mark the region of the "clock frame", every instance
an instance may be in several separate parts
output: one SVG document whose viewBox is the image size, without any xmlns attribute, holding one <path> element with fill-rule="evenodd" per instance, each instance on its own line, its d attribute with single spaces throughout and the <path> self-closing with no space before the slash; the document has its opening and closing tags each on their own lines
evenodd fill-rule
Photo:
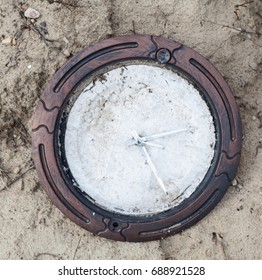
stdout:
<svg viewBox="0 0 262 280">
<path fill-rule="evenodd" d="M 84 49 L 59 69 L 47 85 L 39 101 L 33 119 L 32 141 L 33 151 L 33 157 L 38 175 L 41 183 L 54 204 L 69 218 L 78 225 L 99 236 L 120 241 L 147 241 L 159 239 L 176 233 L 193 225 L 209 213 L 223 197 L 236 174 L 240 158 L 242 134 L 240 117 L 238 108 L 231 90 L 222 76 L 210 62 L 197 52 L 175 41 L 155 36 L 141 35 L 128 35 L 107 39 Z M 59 137 L 61 137 L 61 121 L 67 103 L 75 88 L 85 79 L 91 76 L 96 72 L 110 66 L 132 61 L 136 63 L 151 62 L 160 64 L 164 67 L 172 68 L 175 72 L 184 77 L 197 88 L 208 105 L 214 120 L 217 138 L 213 163 L 205 177 L 195 192 L 187 199 L 173 209 L 154 215 L 137 217 L 110 212 L 99 207 L 84 197 L 74 185 L 64 168 L 59 145 Z"/>
</svg>

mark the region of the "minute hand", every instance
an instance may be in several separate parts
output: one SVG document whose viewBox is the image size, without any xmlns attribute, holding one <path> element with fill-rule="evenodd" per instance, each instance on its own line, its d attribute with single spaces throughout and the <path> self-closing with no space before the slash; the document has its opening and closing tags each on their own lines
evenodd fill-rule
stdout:
<svg viewBox="0 0 262 280">
<path fill-rule="evenodd" d="M 144 154 L 144 155 L 146 158 L 147 162 L 156 178 L 159 184 L 165 193 L 165 194 L 169 194 L 168 193 L 162 180 L 159 176 L 158 177 L 157 171 L 147 151 L 145 147 L 143 145 L 139 147 L 141 148 L 141 149 Z"/>
<path fill-rule="evenodd" d="M 147 136 L 141 137 L 141 139 L 143 142 L 150 141 L 160 138 L 170 136 L 170 135 L 186 131 L 189 129 L 181 129 L 179 130 L 175 130 L 167 132 L 156 134 L 151 135 Z"/>
</svg>

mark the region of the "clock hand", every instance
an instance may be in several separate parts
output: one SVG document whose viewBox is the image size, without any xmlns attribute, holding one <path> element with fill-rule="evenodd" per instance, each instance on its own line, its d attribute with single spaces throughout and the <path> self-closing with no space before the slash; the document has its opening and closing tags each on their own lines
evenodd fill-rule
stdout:
<svg viewBox="0 0 262 280">
<path fill-rule="evenodd" d="M 175 130 L 158 134 L 148 135 L 149 136 L 140 137 L 135 131 L 136 135 L 136 139 L 134 136 L 134 139 L 136 140 L 129 142 L 128 146 L 130 146 L 140 144 L 140 145 L 142 144 L 150 146 L 152 146 L 164 149 L 164 146 L 155 143 L 151 143 L 147 141 L 152 141 L 159 138 L 166 137 L 170 135 L 186 131 L 188 131 L 188 129 L 182 129 L 180 130 Z M 133 130 L 132 134 L 134 132 Z"/>
<path fill-rule="evenodd" d="M 169 194 L 168 193 L 162 180 L 159 176 L 158 177 L 157 171 L 147 151 L 144 145 L 140 146 L 140 147 L 146 158 L 147 162 L 156 178 L 159 184 L 165 193 L 165 194 Z"/>
<path fill-rule="evenodd" d="M 189 129 L 181 129 L 179 130 L 175 130 L 167 132 L 156 134 L 151 135 L 142 137 L 138 137 L 140 138 L 140 142 L 144 142 L 146 143 L 147 141 L 151 141 L 156 139 L 168 136 L 174 134 L 186 131 Z"/>
<path fill-rule="evenodd" d="M 143 153 L 146 158 L 147 162 L 156 178 L 159 184 L 165 193 L 165 194 L 169 194 L 168 193 L 162 180 L 159 176 L 158 177 L 157 171 L 146 149 L 143 143 L 140 142 L 140 138 L 136 131 L 132 131 L 133 136 L 137 143 L 141 149 Z"/>
<path fill-rule="evenodd" d="M 165 147 L 159 144 L 148 142 L 143 141 L 140 143 L 146 145 L 159 148 L 164 149 L 165 149 Z"/>
</svg>

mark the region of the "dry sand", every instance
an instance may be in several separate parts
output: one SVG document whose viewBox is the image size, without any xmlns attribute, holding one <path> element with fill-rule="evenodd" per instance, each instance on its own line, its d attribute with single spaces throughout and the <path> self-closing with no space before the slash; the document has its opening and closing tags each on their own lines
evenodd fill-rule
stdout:
<svg viewBox="0 0 262 280">
<path fill-rule="evenodd" d="M 262 163 L 262 27 L 262 0 L 247 1 L 235 0 L 147 0 L 143 1 L 97 0 L 93 1 L 53 0 L 39 0 L 28 2 L 41 13 L 41 17 L 34 23 L 25 20 L 19 13 L 22 9 L 20 1 L 0 0 L 0 189 L 0 259 L 262 259 Z M 135 33 L 161 35 L 178 41 L 198 51 L 216 65 L 233 90 L 241 112 L 244 136 L 241 162 L 237 178 L 223 199 L 211 213 L 197 224 L 181 233 L 163 240 L 144 243 L 124 243 L 112 241 L 97 237 L 82 229 L 66 218 L 52 203 L 40 185 L 31 158 L 31 130 L 30 121 L 36 105 L 45 85 L 59 67 L 67 61 L 69 53 L 73 55 L 90 44 L 115 35 Z M 16 37 L 16 45 L 6 45 L 1 40 Z M 44 34 L 48 40 L 43 39 L 36 27 Z"/>
</svg>

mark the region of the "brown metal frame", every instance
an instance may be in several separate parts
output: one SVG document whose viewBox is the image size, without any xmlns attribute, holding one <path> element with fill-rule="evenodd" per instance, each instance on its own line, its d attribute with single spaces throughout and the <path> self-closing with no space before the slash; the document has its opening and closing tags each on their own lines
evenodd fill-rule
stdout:
<svg viewBox="0 0 262 280">
<path fill-rule="evenodd" d="M 231 180 L 235 177 L 240 158 L 241 143 L 242 135 L 240 117 L 237 105 L 230 89 L 220 73 L 205 58 L 195 51 L 175 41 L 154 36 L 133 35 L 131 36 L 122 36 L 108 39 L 86 48 L 71 59 L 58 71 L 47 85 L 37 107 L 33 120 L 33 130 L 32 134 L 33 156 L 37 172 L 41 183 L 54 204 L 71 220 L 94 234 L 110 239 L 122 241 L 146 241 L 159 239 L 178 232 L 196 223 L 214 208 L 221 199 L 227 190 Z M 73 191 L 74 187 L 68 182 L 61 166 L 57 144 L 57 136 L 62 111 L 67 99 L 81 81 L 96 70 L 107 65 L 131 60 L 144 60 L 170 67 L 185 77 L 199 89 L 209 106 L 215 120 L 217 135 L 216 155 L 210 171 L 194 194 L 179 206 L 169 211 L 150 217 L 144 217 L 136 218 L 108 212 L 94 205 L 87 199 Z"/>
</svg>

